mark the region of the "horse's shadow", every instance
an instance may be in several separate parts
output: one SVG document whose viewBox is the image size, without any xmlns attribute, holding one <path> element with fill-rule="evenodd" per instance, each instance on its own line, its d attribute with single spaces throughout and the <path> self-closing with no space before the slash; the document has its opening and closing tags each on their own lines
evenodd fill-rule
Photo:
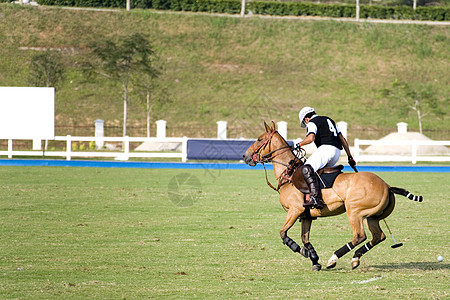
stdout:
<svg viewBox="0 0 450 300">
<path fill-rule="evenodd" d="M 446 263 L 428 262 L 410 262 L 406 263 L 394 263 L 381 265 L 377 265 L 371 266 L 378 269 L 387 270 L 408 269 L 417 269 L 426 271 L 450 269 L 450 264 Z"/>
</svg>

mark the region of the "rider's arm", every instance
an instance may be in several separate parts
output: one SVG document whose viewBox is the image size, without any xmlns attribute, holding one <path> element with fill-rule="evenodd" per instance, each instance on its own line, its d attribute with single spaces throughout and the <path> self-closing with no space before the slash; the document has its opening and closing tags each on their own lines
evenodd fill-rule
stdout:
<svg viewBox="0 0 450 300">
<path fill-rule="evenodd" d="M 341 142 L 348 156 L 348 162 L 351 167 L 357 172 L 356 167 L 355 169 L 356 163 L 351 154 L 348 143 L 346 139 L 342 134 L 343 133 L 339 133 L 338 135 Z"/>
<path fill-rule="evenodd" d="M 313 133 L 309 133 L 311 134 L 308 134 L 306 138 L 299 143 L 300 146 L 303 146 L 311 143 L 314 142 L 315 138 L 315 134 Z"/>
<path fill-rule="evenodd" d="M 338 135 L 340 140 L 342 144 L 344 149 L 349 157 L 351 156 L 351 154 L 348 143 L 346 139 L 342 134 L 343 133 L 339 133 Z"/>
</svg>

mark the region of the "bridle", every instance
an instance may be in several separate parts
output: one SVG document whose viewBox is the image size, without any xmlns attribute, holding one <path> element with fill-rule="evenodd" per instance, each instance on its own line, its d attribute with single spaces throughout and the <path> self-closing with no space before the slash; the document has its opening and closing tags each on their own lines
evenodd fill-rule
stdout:
<svg viewBox="0 0 450 300">
<path fill-rule="evenodd" d="M 259 153 L 269 145 L 270 148 L 270 143 L 274 134 L 279 132 L 275 130 L 273 130 L 267 137 L 258 147 L 252 154 L 252 160 L 256 163 L 260 163 L 264 165 L 264 163 L 268 163 L 272 162 L 281 164 L 285 166 L 289 166 L 288 165 L 277 161 L 272 160 L 277 156 L 281 154 L 290 150 L 292 148 L 288 145 L 282 147 L 274 150 L 269 152 L 268 154 L 262 155 Z M 283 152 L 278 152 L 281 151 Z"/>
<path fill-rule="evenodd" d="M 283 185 L 287 183 L 292 182 L 292 174 L 290 177 L 288 174 L 295 171 L 298 166 L 303 164 L 301 160 L 294 153 L 294 159 L 289 162 L 289 164 L 284 163 L 274 160 L 275 157 L 288 151 L 292 151 L 290 152 L 293 153 L 293 149 L 288 145 L 278 148 L 274 150 L 270 151 L 266 154 L 262 156 L 260 152 L 266 148 L 266 146 L 270 145 L 273 135 L 278 132 L 276 130 L 272 130 L 266 138 L 258 147 L 252 154 L 252 160 L 256 163 L 261 163 L 265 171 L 266 183 L 273 189 L 278 192 Z M 276 189 L 268 180 L 267 171 L 265 167 L 265 163 L 270 163 L 270 162 L 279 164 L 285 166 L 286 168 L 277 179 L 278 185 Z M 282 178 L 286 179 L 286 181 L 282 182 L 279 179 Z"/>
</svg>

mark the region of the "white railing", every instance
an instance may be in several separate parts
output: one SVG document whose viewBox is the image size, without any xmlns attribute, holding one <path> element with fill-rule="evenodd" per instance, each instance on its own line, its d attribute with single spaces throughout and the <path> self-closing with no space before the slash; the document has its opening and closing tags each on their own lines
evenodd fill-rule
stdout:
<svg viewBox="0 0 450 300">
<path fill-rule="evenodd" d="M 8 156 L 8 158 L 12 158 L 14 156 L 33 156 L 56 157 L 66 157 L 66 160 L 70 160 L 74 157 L 97 157 L 114 158 L 120 160 L 127 160 L 130 158 L 181 158 L 182 162 L 187 162 L 187 137 L 177 138 L 163 138 L 129 137 L 104 137 L 100 138 L 96 137 L 83 137 L 66 135 L 68 136 L 56 136 L 54 141 L 66 141 L 66 151 L 44 151 L 40 150 L 28 151 L 17 151 L 13 150 L 13 144 L 12 140 L 8 140 L 8 147 L 7 151 L 0 151 L 0 156 Z M 175 143 L 182 143 L 181 152 L 154 152 L 130 151 L 130 142 L 136 142 Z M 93 151 L 72 151 L 72 142 L 92 142 L 90 141 L 99 142 L 121 142 L 123 145 L 123 151 L 107 151 L 103 150 Z"/>
<path fill-rule="evenodd" d="M 65 157 L 68 161 L 75 157 L 80 157 L 93 158 L 97 157 L 110 158 L 114 158 L 118 160 L 127 160 L 130 158 L 179 158 L 183 162 L 187 162 L 187 137 L 177 138 L 157 138 L 135 137 L 87 137 L 69 136 L 56 136 L 54 141 L 66 141 L 66 146 L 64 151 L 49 151 L 35 150 L 29 151 L 13 150 L 13 140 L 8 140 L 8 147 L 6 151 L 0 151 L 0 156 L 6 156 L 11 159 L 14 156 L 26 156 Z M 450 162 L 450 155 L 418 155 L 417 150 L 419 146 L 450 146 L 450 141 L 433 141 L 411 140 L 394 140 L 390 141 L 378 140 L 365 140 L 355 139 L 354 142 L 353 156 L 357 162 L 406 162 L 410 161 L 414 164 L 419 161 L 440 162 Z M 123 144 L 123 151 L 98 150 L 94 151 L 74 151 L 72 147 L 72 142 L 118 142 Z M 372 155 L 364 153 L 360 146 L 370 146 L 372 145 L 381 145 L 387 147 L 399 145 L 407 145 L 411 146 L 411 155 L 392 154 L 380 155 Z M 169 151 L 130 151 L 130 143 L 145 143 L 143 142 L 166 143 L 181 143 L 181 152 Z"/>
<path fill-rule="evenodd" d="M 419 146 L 450 146 L 450 141 L 434 141 L 412 140 L 365 140 L 355 139 L 354 144 L 353 156 L 357 162 L 403 162 L 410 161 L 416 165 L 417 161 L 440 162 L 446 162 L 450 161 L 450 155 L 418 155 L 417 150 Z M 382 155 L 376 155 L 364 154 L 364 151 L 359 147 L 363 145 L 365 146 L 378 145 L 389 147 L 401 145 L 402 146 L 411 146 L 411 155 L 390 154 Z"/>
</svg>

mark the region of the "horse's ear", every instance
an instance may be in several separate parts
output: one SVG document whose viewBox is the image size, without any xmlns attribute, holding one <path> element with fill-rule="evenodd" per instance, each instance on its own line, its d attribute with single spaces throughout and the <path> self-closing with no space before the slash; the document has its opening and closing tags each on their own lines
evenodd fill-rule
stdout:
<svg viewBox="0 0 450 300">
<path fill-rule="evenodd" d="M 271 127 L 272 131 L 275 131 L 276 130 L 274 121 L 271 121 Z"/>
<path fill-rule="evenodd" d="M 265 125 L 266 132 L 271 132 L 272 131 L 270 127 L 269 128 L 269 124 L 268 126 L 267 124 L 264 120 L 264 127 Z"/>
</svg>

